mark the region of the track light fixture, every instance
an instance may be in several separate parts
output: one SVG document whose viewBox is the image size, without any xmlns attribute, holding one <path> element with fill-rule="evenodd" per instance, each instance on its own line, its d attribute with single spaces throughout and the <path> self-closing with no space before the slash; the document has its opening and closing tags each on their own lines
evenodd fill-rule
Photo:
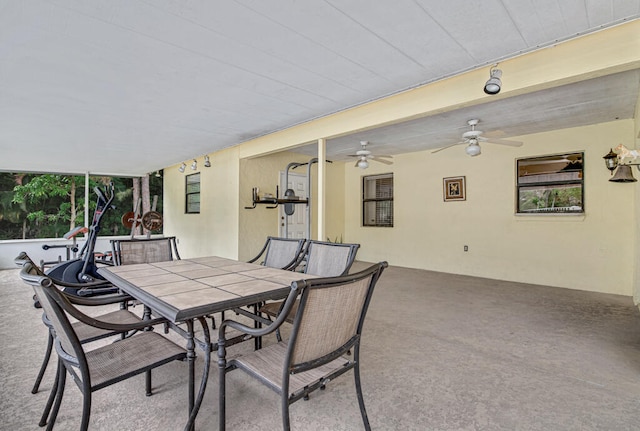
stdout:
<svg viewBox="0 0 640 431">
<path fill-rule="evenodd" d="M 184 173 L 186 168 L 186 164 L 184 162 L 180 165 L 179 170 L 179 172 Z"/>
<path fill-rule="evenodd" d="M 497 64 L 490 69 L 490 79 L 485 83 L 484 90 L 485 93 L 491 95 L 497 94 L 500 92 L 502 83 L 501 82 L 502 71 L 499 69 L 497 69 Z"/>
<path fill-rule="evenodd" d="M 204 167 L 208 168 L 211 167 L 211 163 L 208 155 L 205 155 L 204 160 Z"/>
<path fill-rule="evenodd" d="M 197 170 L 197 160 L 195 159 L 193 159 L 193 161 L 191 165 L 191 170 Z"/>
</svg>

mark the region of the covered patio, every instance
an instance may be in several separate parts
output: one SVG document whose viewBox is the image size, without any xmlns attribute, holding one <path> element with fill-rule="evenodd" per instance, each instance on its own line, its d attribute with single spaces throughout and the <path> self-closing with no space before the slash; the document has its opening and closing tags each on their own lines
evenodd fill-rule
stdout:
<svg viewBox="0 0 640 431">
<path fill-rule="evenodd" d="M 365 325 L 362 353 L 363 389 L 373 430 L 636 430 L 640 385 L 640 317 L 630 297 L 484 279 L 392 266 L 385 272 L 376 289 Z M 0 324 L 3 347 L 0 381 L 4 394 L 0 399 L 0 419 L 5 429 L 35 430 L 53 378 L 55 364 L 52 360 L 38 395 L 29 393 L 45 349 L 46 329 L 40 320 L 41 310 L 33 309 L 30 290 L 19 278 L 17 269 L 0 271 L 4 305 L 0 311 Z M 142 375 L 95 393 L 90 430 L 181 430 L 186 420 L 186 364 L 173 363 L 153 372 L 154 395 L 145 397 Z M 362 428 L 351 374 L 328 385 L 327 390 L 313 393 L 309 401 L 296 403 L 291 410 L 293 430 L 353 431 Z M 279 398 L 270 391 L 238 372 L 228 377 L 227 428 L 233 430 L 278 429 L 280 422 Z M 80 392 L 69 382 L 55 429 L 75 429 L 80 420 Z M 217 427 L 216 398 L 216 375 L 212 375 L 196 425 L 197 429 L 211 429 Z M 238 352 L 253 347 L 250 342 L 230 348 Z M 365 267 L 365 262 L 355 262 L 354 270 Z"/>
</svg>

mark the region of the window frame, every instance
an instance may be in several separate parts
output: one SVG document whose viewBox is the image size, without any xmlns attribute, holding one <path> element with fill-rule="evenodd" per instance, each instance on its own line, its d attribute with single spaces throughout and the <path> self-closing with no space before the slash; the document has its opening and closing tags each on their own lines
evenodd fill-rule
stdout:
<svg viewBox="0 0 640 431">
<path fill-rule="evenodd" d="M 185 214 L 200 214 L 201 196 L 201 172 L 185 175 Z M 196 204 L 193 200 L 197 195 L 197 209 L 190 207 Z M 196 185 L 193 190 L 190 190 L 190 185 Z M 194 181 L 190 182 L 190 179 L 195 180 L 197 175 L 197 182 Z"/>
<path fill-rule="evenodd" d="M 393 203 L 394 197 L 394 173 L 384 173 L 382 174 L 367 175 L 362 177 L 362 192 L 361 196 L 362 204 L 362 220 L 361 218 L 362 227 L 394 227 L 394 207 Z M 375 193 L 376 197 L 368 197 L 367 190 L 367 183 L 370 181 L 384 180 L 391 179 L 390 190 L 390 196 L 378 196 L 378 184 L 374 183 L 376 188 Z M 369 213 L 367 209 L 371 207 L 371 204 L 374 204 L 374 208 L 375 218 L 372 222 L 367 220 Z M 387 222 L 381 221 L 381 215 L 386 209 L 382 206 L 387 205 L 386 211 L 391 213 L 389 217 L 387 213 Z"/>
<path fill-rule="evenodd" d="M 584 215 L 585 211 L 584 150 L 564 153 L 516 159 L 515 170 L 515 215 L 553 216 L 572 215 Z M 556 207 L 554 198 L 553 205 L 530 209 L 523 208 L 524 203 L 523 192 L 530 191 L 539 193 L 549 190 L 549 197 L 554 191 L 557 198 L 559 190 L 579 188 L 579 204 Z M 535 167 L 541 171 L 530 173 L 525 170 L 528 166 Z M 567 195 L 564 199 L 578 199 Z"/>
</svg>

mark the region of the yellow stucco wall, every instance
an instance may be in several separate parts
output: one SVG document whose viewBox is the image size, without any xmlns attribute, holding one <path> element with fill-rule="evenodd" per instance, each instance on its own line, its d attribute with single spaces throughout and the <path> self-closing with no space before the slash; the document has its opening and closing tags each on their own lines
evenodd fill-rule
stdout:
<svg viewBox="0 0 640 431">
<path fill-rule="evenodd" d="M 640 233 L 638 218 L 640 211 L 640 185 L 611 183 L 601 157 L 619 143 L 638 149 L 639 112 L 633 119 L 516 138 L 526 144 L 518 149 L 483 144 L 483 155 L 471 159 L 460 146 L 435 154 L 428 152 L 398 155 L 391 167 L 374 164 L 365 172 L 353 167 L 351 163 L 327 165 L 326 237 L 343 236 L 343 241 L 362 243 L 358 259 L 372 261 L 384 259 L 396 265 L 578 289 L 632 295 L 640 277 L 637 267 Z M 497 96 L 486 96 L 477 84 L 486 80 L 486 69 L 476 70 L 246 142 L 231 149 L 212 154 L 213 168 L 203 170 L 203 199 L 201 215 L 184 215 L 184 177 L 175 166 L 165 169 L 165 233 L 178 235 L 184 256 L 215 254 L 246 259 L 258 251 L 266 236 L 277 234 L 277 216 L 267 209 L 243 210 L 250 203 L 252 186 L 274 192 L 279 172 L 297 156 L 280 153 L 303 143 L 435 113 L 444 112 L 520 94 L 640 67 L 640 21 L 635 21 L 499 63 L 510 84 Z M 585 150 L 585 216 L 518 216 L 514 215 L 515 188 L 515 158 Z M 360 191 L 362 174 L 394 172 L 395 190 L 395 228 L 364 228 L 360 226 Z M 466 175 L 468 200 L 462 202 L 442 202 L 442 177 Z M 469 245 L 469 252 L 463 252 L 463 245 Z"/>
<path fill-rule="evenodd" d="M 217 255 L 230 258 L 238 258 L 239 194 L 239 162 L 236 148 L 218 152 L 211 156 L 212 168 L 203 168 L 203 157 L 198 158 L 199 173 L 201 171 L 201 214 L 185 214 L 185 176 L 194 172 L 187 167 L 186 173 L 179 173 L 178 164 L 164 169 L 164 192 L 163 197 L 164 225 L 163 230 L 165 235 L 174 235 L 178 237 L 181 257 L 186 258 L 207 255 Z"/>
<path fill-rule="evenodd" d="M 357 258 L 367 261 L 387 260 L 395 265 L 507 280 L 627 295 L 632 295 L 635 218 L 634 206 L 635 184 L 609 183 L 609 171 L 605 169 L 602 157 L 610 148 L 621 142 L 632 143 L 633 121 L 625 120 L 587 127 L 570 129 L 514 138 L 525 142 L 521 148 L 512 148 L 482 143 L 482 155 L 473 158 L 466 155 L 463 147 L 455 147 L 439 153 L 421 152 L 396 156 L 391 170 L 387 167 L 377 169 L 381 172 L 394 171 L 394 228 L 360 227 L 360 180 L 363 171 L 346 167 L 345 183 L 346 195 L 346 233 L 348 238 L 362 245 Z M 585 150 L 585 216 L 553 215 L 515 216 L 515 158 Z M 443 177 L 466 176 L 467 200 L 460 202 L 444 202 L 442 194 Z M 464 244 L 469 246 L 469 252 L 462 251 Z M 368 168 L 367 175 L 377 172 Z M 612 235 L 617 226 L 621 231 Z"/>
</svg>

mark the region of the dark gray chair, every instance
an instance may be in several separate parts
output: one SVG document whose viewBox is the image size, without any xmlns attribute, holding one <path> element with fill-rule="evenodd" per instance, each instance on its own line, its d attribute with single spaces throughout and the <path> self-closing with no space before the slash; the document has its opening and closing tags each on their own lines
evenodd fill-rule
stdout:
<svg viewBox="0 0 640 431">
<path fill-rule="evenodd" d="M 121 309 L 103 314 L 98 317 L 99 319 L 114 323 L 135 323 L 140 321 L 140 318 L 126 309 L 129 301 L 134 299 L 128 295 L 117 293 L 95 297 L 84 297 L 68 294 L 62 289 L 61 294 L 66 296 L 72 304 L 83 306 L 102 306 L 116 304 L 121 304 Z M 77 332 L 82 343 L 87 343 L 118 334 L 117 332 L 104 330 L 87 326 L 80 322 L 76 322 L 72 324 Z M 51 356 L 54 338 L 51 323 L 43 312 L 42 319 L 44 324 L 49 328 L 49 332 L 46 351 L 43 361 L 32 390 L 33 394 L 37 393 Z M 28 263 L 33 266 L 32 272 L 36 275 L 45 276 L 45 273 L 33 261 L 25 252 L 21 252 L 14 260 L 15 264 L 21 267 Z M 57 285 L 63 287 L 65 285 L 73 287 L 81 286 L 81 284 L 65 283 L 61 286 L 59 282 Z"/>
<path fill-rule="evenodd" d="M 330 277 L 344 275 L 348 273 L 354 261 L 360 245 L 347 243 L 335 243 L 311 240 L 308 243 L 306 250 L 291 268 L 302 266 L 304 274 L 310 274 L 325 277 Z M 259 312 L 271 317 L 277 317 L 283 304 L 282 300 L 267 303 L 260 308 Z M 297 307 L 294 306 L 287 320 L 291 323 Z"/>
<path fill-rule="evenodd" d="M 180 259 L 178 251 L 175 237 L 161 237 L 163 238 L 135 239 L 111 240 L 113 259 L 115 265 L 123 265 L 160 262 Z"/>
<path fill-rule="evenodd" d="M 88 429 L 91 406 L 91 395 L 95 391 L 142 373 L 147 373 L 146 386 L 147 394 L 151 393 L 150 370 L 175 360 L 182 360 L 186 358 L 186 350 L 156 332 L 139 330 L 147 329 L 152 325 L 164 323 L 165 319 L 155 319 L 126 324 L 109 322 L 88 316 L 73 306 L 67 297 L 61 293 L 49 277 L 41 275 L 32 263 L 26 263 L 20 273 L 21 278 L 33 288 L 53 329 L 55 336 L 54 342 L 58 356 L 57 389 L 55 395 L 55 403 L 49 417 L 47 430 L 51 430 L 55 423 L 64 392 L 67 371 L 72 376 L 83 395 L 83 409 L 80 429 L 84 431 Z M 92 350 L 85 350 L 80 339 L 80 333 L 69 320 L 67 314 L 85 325 L 98 329 L 115 333 L 138 331 L 135 335 Z"/>
<path fill-rule="evenodd" d="M 247 262 L 254 263 L 262 258 L 261 264 L 268 267 L 284 269 L 289 269 L 297 262 L 306 241 L 305 239 L 282 238 L 269 236 L 260 252 L 255 257 Z"/>
<path fill-rule="evenodd" d="M 259 329 L 251 328 L 233 320 L 225 320 L 220 324 L 218 344 L 219 390 L 219 429 L 224 431 L 226 422 L 225 409 L 226 383 L 227 373 L 235 369 L 241 369 L 280 395 L 281 399 L 283 430 L 290 430 L 289 406 L 353 368 L 357 397 L 365 429 L 370 430 L 361 387 L 359 367 L 360 363 L 360 344 L 364 321 L 373 290 L 387 263 L 382 262 L 360 272 L 339 277 L 311 279 L 294 282 L 279 317 L 270 326 Z M 292 332 L 288 342 L 280 342 L 228 360 L 226 356 L 226 330 L 231 328 L 255 337 L 260 337 L 277 330 L 283 323 L 299 295 L 299 306 L 295 315 Z M 344 356 L 350 349 L 354 354 L 348 358 Z"/>
</svg>

